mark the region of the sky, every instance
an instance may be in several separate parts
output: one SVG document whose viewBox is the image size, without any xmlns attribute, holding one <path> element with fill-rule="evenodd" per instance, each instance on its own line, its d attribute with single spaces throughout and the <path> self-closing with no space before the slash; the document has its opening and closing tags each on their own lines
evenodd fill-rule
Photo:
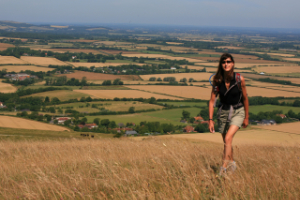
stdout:
<svg viewBox="0 0 300 200">
<path fill-rule="evenodd" d="M 219 26 L 242 27 L 286 28 L 300 28 L 300 0 L 107 0 L 103 1 L 99 0 L 52 0 L 48 1 L 40 0 L 0 0 L 0 20 L 6 20 L 29 23 L 66 24 L 101 24 L 106 23 L 156 25 L 177 25 L 200 26 Z"/>
</svg>

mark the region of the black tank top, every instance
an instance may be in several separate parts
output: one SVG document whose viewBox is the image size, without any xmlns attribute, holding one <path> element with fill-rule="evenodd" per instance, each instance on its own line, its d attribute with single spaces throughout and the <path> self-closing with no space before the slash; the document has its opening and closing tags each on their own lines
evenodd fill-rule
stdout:
<svg viewBox="0 0 300 200">
<path fill-rule="evenodd" d="M 224 79 L 219 86 L 219 95 L 221 104 L 223 104 L 223 109 L 225 110 L 229 109 L 229 105 L 235 105 L 239 103 L 240 101 L 240 98 L 241 92 L 237 84 L 228 91 L 228 92 L 224 97 L 224 95 L 227 91 L 227 90 Z M 230 84 L 229 88 L 236 83 L 236 77 L 235 79 L 236 73 L 234 73 L 234 75 L 230 83 Z M 244 102 L 242 101 L 240 102 L 242 103 Z"/>
</svg>

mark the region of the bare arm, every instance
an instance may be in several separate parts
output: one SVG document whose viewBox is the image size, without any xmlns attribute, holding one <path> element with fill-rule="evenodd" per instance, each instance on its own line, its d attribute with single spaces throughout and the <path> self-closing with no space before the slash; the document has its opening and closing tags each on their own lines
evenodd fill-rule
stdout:
<svg viewBox="0 0 300 200">
<path fill-rule="evenodd" d="M 241 84 L 243 97 L 243 101 L 245 112 L 245 118 L 243 122 L 243 128 L 246 128 L 248 126 L 249 120 L 249 103 L 246 89 L 246 85 L 245 80 L 243 76 L 241 76 Z"/>
<path fill-rule="evenodd" d="M 215 100 L 216 96 L 216 95 L 213 88 L 212 87 L 211 97 L 209 103 L 209 119 L 213 119 L 214 107 L 213 108 Z M 211 133 L 215 132 L 214 127 L 214 125 L 213 120 L 209 120 L 209 129 Z"/>
</svg>

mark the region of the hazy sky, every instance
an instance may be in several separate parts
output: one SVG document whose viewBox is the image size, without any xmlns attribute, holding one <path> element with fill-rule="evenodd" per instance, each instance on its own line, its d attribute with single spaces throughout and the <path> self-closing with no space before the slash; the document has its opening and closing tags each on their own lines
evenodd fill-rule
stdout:
<svg viewBox="0 0 300 200">
<path fill-rule="evenodd" d="M 0 0 L 0 20 L 10 20 L 22 22 L 68 23 L 120 23 L 143 24 L 158 24 L 181 25 L 210 26 L 258 27 L 279 28 L 300 28 L 300 0 L 202 0 L 107 0 L 103 1 L 99 0 L 28 0 Z"/>
</svg>

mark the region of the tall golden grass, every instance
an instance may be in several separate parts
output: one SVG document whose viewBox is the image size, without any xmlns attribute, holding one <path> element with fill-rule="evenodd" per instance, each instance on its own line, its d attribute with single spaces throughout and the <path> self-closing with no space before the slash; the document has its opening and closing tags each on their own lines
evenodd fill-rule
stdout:
<svg viewBox="0 0 300 200">
<path fill-rule="evenodd" d="M 277 146 L 242 146 L 234 148 L 238 169 L 234 174 L 223 177 L 216 177 L 217 170 L 221 163 L 222 145 L 204 142 L 193 142 L 182 140 L 153 138 L 140 141 L 124 139 L 80 140 L 42 141 L 26 141 L 12 142 L 8 141 L 0 143 L 0 178 L 1 184 L 0 199 L 297 199 L 300 195 L 299 183 L 300 177 L 300 158 L 299 147 Z"/>
</svg>

